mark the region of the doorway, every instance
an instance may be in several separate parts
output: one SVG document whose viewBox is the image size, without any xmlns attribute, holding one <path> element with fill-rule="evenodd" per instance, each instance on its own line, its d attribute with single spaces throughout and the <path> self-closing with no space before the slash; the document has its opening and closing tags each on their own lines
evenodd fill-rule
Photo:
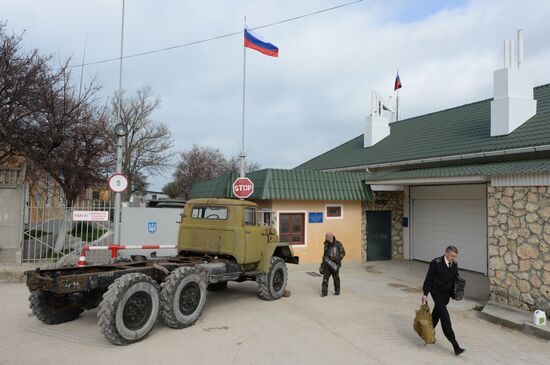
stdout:
<svg viewBox="0 0 550 365">
<path fill-rule="evenodd" d="M 366 211 L 367 219 L 367 231 L 366 236 L 367 261 L 372 261 L 391 260 L 391 211 Z"/>
</svg>

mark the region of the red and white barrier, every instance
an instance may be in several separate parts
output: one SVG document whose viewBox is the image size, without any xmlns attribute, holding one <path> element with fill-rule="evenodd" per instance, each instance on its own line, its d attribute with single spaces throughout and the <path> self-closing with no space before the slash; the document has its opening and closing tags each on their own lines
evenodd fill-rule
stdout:
<svg viewBox="0 0 550 365">
<path fill-rule="evenodd" d="M 88 251 L 103 250 L 111 250 L 111 257 L 114 258 L 118 257 L 118 251 L 122 250 L 131 249 L 142 249 L 146 250 L 161 249 L 172 249 L 176 248 L 176 245 L 115 245 L 112 244 L 107 246 L 85 246 L 82 248 L 80 256 L 77 265 L 80 267 L 87 266 L 86 256 Z"/>
</svg>

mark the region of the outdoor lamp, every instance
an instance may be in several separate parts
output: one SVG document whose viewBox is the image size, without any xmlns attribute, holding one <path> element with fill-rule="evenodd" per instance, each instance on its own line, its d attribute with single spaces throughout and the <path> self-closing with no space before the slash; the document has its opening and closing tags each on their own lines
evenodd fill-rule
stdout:
<svg viewBox="0 0 550 365">
<path fill-rule="evenodd" d="M 128 132 L 128 128 L 126 124 L 124 123 L 119 123 L 115 125 L 114 129 L 116 134 L 120 137 L 121 137 L 125 136 Z"/>
</svg>

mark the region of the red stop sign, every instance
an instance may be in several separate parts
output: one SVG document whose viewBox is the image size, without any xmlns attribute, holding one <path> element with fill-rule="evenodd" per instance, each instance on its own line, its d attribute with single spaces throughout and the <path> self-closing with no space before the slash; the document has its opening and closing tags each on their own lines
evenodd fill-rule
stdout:
<svg viewBox="0 0 550 365">
<path fill-rule="evenodd" d="M 242 199 L 247 198 L 253 194 L 254 190 L 254 185 L 252 181 L 248 178 L 244 177 L 240 177 L 235 180 L 233 184 L 233 192 L 236 197 Z"/>
</svg>

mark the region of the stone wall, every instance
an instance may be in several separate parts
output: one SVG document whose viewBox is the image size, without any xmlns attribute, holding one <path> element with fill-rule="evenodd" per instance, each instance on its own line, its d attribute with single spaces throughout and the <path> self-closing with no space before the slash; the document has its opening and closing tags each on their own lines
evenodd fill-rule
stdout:
<svg viewBox="0 0 550 365">
<path fill-rule="evenodd" d="M 528 310 L 542 309 L 550 313 L 550 187 L 494 187 L 488 186 L 488 237 L 489 275 L 491 286 L 491 299 L 497 302 Z"/>
<path fill-rule="evenodd" d="M 374 192 L 375 198 L 373 201 L 365 203 L 362 215 L 362 229 L 364 261 L 366 261 L 366 255 L 368 255 L 367 232 L 367 220 L 366 211 L 391 211 L 392 223 L 391 222 L 392 238 L 392 259 L 403 259 L 403 229 L 402 225 L 403 211 L 403 203 L 404 195 L 403 191 L 393 191 L 389 192 Z"/>
</svg>

